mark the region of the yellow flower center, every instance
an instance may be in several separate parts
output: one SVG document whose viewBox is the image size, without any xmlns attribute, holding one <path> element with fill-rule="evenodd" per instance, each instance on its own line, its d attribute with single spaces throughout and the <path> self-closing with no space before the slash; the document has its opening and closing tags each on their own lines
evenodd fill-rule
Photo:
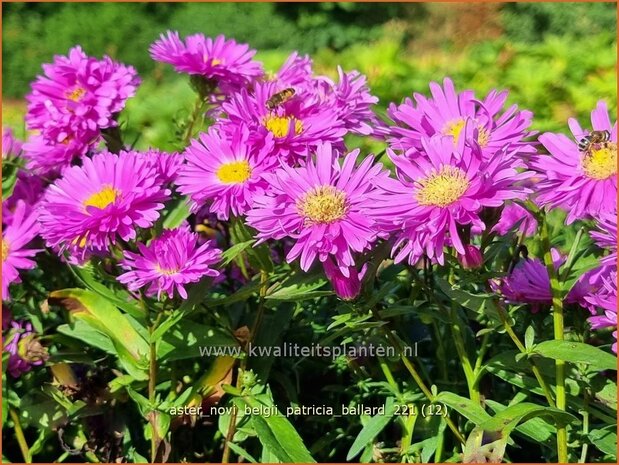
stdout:
<svg viewBox="0 0 619 465">
<path fill-rule="evenodd" d="M 489 142 L 490 134 L 486 128 L 479 125 L 478 130 L 478 143 L 482 148 L 486 146 Z"/>
<path fill-rule="evenodd" d="M 454 140 L 454 145 L 457 145 L 461 133 L 463 129 L 466 121 L 462 118 L 458 118 L 460 119 L 453 120 L 447 123 L 442 130 L 442 134 L 452 136 Z M 483 126 L 478 126 L 478 143 L 481 147 L 485 147 L 489 141 L 490 135 L 489 131 Z"/>
<path fill-rule="evenodd" d="M 89 197 L 83 202 L 84 207 L 92 206 L 99 209 L 103 209 L 114 202 L 118 196 L 119 192 L 110 186 L 104 186 L 102 190 L 93 194 Z"/>
<path fill-rule="evenodd" d="M 164 275 L 169 276 L 177 274 L 179 272 L 179 268 L 162 268 L 158 263 L 155 267 L 156 271 Z"/>
<path fill-rule="evenodd" d="M 81 87 L 77 87 L 67 94 L 67 98 L 72 101 L 77 102 L 81 99 L 86 92 L 87 91 L 83 88 Z"/>
<path fill-rule="evenodd" d="M 346 196 L 345 192 L 339 190 L 331 185 L 317 187 L 307 193 L 297 201 L 297 207 L 299 214 L 305 218 L 305 226 L 316 224 L 330 224 L 342 218 L 347 213 Z"/>
<path fill-rule="evenodd" d="M 2 260 L 3 264 L 4 262 L 8 257 L 9 253 L 9 245 L 7 241 L 3 238 L 2 241 Z"/>
<path fill-rule="evenodd" d="M 465 174 L 461 169 L 451 166 L 445 166 L 440 171 L 433 174 L 419 182 L 419 188 L 415 196 L 417 202 L 421 205 L 429 205 L 441 207 L 445 207 L 451 204 L 457 200 L 465 193 L 469 186 L 469 182 Z"/>
<path fill-rule="evenodd" d="M 608 142 L 603 144 L 598 148 L 593 148 L 582 158 L 582 167 L 586 175 L 590 178 L 599 180 L 603 180 L 617 174 L 617 143 Z"/>
<path fill-rule="evenodd" d="M 285 117 L 273 115 L 270 115 L 265 118 L 264 125 L 268 131 L 269 131 L 276 137 L 280 138 L 285 137 L 289 132 L 291 120 L 294 124 L 294 130 L 296 135 L 301 134 L 303 130 L 303 125 L 302 121 L 298 120 L 293 116 L 287 116 Z"/>
<path fill-rule="evenodd" d="M 252 171 L 248 161 L 244 160 L 221 164 L 216 172 L 216 176 L 222 183 L 229 184 L 238 184 L 243 183 L 250 178 Z"/>
<path fill-rule="evenodd" d="M 457 143 L 461 132 L 465 124 L 465 120 L 461 118 L 454 120 L 447 123 L 441 132 L 445 135 L 449 135 L 453 137 L 455 142 Z"/>
</svg>

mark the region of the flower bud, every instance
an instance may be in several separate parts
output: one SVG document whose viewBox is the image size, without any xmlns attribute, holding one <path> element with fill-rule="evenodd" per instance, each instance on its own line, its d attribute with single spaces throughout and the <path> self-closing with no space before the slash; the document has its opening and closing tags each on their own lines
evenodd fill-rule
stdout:
<svg viewBox="0 0 619 465">
<path fill-rule="evenodd" d="M 465 254 L 461 255 L 461 254 L 458 255 L 458 259 L 463 268 L 468 269 L 477 269 L 482 267 L 483 263 L 483 257 L 481 252 L 478 246 L 472 245 L 465 245 Z"/>
</svg>

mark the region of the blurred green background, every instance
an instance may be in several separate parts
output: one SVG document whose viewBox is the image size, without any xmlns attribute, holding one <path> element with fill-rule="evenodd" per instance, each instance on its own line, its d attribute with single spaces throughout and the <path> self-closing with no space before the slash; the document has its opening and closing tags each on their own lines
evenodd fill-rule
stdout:
<svg viewBox="0 0 619 465">
<path fill-rule="evenodd" d="M 98 56 L 106 54 L 136 67 L 144 81 L 136 97 L 130 101 L 124 117 L 130 136 L 140 136 L 138 146 L 154 145 L 164 149 L 172 149 L 171 124 L 189 110 L 194 98 L 185 77 L 176 75 L 169 66 L 153 62 L 148 55 L 148 46 L 166 29 L 178 30 L 182 35 L 199 32 L 211 35 L 222 33 L 257 49 L 268 70 L 275 71 L 293 49 L 313 55 L 316 72 L 333 76 L 339 63 L 347 70 L 356 69 L 368 75 L 371 89 L 380 99 L 380 113 L 391 100 L 398 102 L 415 91 L 427 93 L 429 81 L 451 76 L 459 89 L 470 88 L 481 94 L 494 87 L 510 89 L 509 102 L 534 111 L 537 130 L 566 130 L 565 120 L 571 116 L 586 118 L 598 99 L 605 99 L 616 116 L 616 3 L 491 3 L 487 4 L 393 3 L 104 3 L 3 3 L 3 121 L 16 129 L 18 135 L 23 136 L 24 95 L 28 92 L 30 82 L 41 70 L 41 63 L 50 62 L 54 54 L 65 54 L 72 45 L 81 44 L 88 54 Z"/>
</svg>

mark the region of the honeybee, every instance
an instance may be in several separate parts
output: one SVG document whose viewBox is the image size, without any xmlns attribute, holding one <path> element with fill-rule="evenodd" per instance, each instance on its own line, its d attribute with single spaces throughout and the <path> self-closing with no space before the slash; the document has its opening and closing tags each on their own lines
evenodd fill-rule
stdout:
<svg viewBox="0 0 619 465">
<path fill-rule="evenodd" d="M 589 134 L 581 139 L 578 145 L 580 151 L 584 153 L 589 151 L 591 145 L 596 144 L 601 144 L 610 141 L 610 133 L 607 129 L 602 131 L 593 131 Z"/>
<path fill-rule="evenodd" d="M 266 107 L 270 110 L 272 110 L 286 102 L 292 98 L 295 94 L 295 90 L 292 88 L 287 88 L 283 90 L 272 95 L 266 102 Z"/>
</svg>

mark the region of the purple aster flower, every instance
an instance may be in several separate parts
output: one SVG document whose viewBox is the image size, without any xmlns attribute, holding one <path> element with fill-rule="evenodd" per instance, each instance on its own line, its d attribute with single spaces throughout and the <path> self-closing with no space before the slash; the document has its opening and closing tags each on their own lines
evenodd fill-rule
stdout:
<svg viewBox="0 0 619 465">
<path fill-rule="evenodd" d="M 247 126 L 252 136 L 251 143 L 262 144 L 269 137 L 273 137 L 274 141 L 273 153 L 292 163 L 295 156 L 305 156 L 319 144 L 327 142 L 342 145 L 342 139 L 347 131 L 335 108 L 329 105 L 323 105 L 318 97 L 307 93 L 296 95 L 272 109 L 268 109 L 267 102 L 271 97 L 285 89 L 279 84 L 274 82 L 256 83 L 252 94 L 244 90 L 232 96 L 229 102 L 224 103 L 222 107 L 227 116 L 219 122 L 225 133 L 236 134 L 241 130 L 240 126 Z"/>
<path fill-rule="evenodd" d="M 355 299 L 360 294 L 362 281 L 367 270 L 367 264 L 364 264 L 360 272 L 357 271 L 357 267 L 355 266 L 348 267 L 347 275 L 344 275 L 338 266 L 330 258 L 324 261 L 323 266 L 326 277 L 328 278 L 332 285 L 333 289 L 337 296 L 346 301 Z"/>
<path fill-rule="evenodd" d="M 500 235 L 505 235 L 517 225 L 518 225 L 518 231 L 525 236 L 532 236 L 537 232 L 538 223 L 535 217 L 527 209 L 516 203 L 510 202 L 503 209 L 499 220 L 496 225 L 492 228 L 492 232 L 496 232 Z"/>
<path fill-rule="evenodd" d="M 482 100 L 477 100 L 472 90 L 465 90 L 457 94 L 451 79 L 445 77 L 442 88 L 438 83 L 430 82 L 431 99 L 415 92 L 414 101 L 408 97 L 401 105 L 391 104 L 388 110 L 389 117 L 395 122 L 395 126 L 389 128 L 389 140 L 393 149 L 405 152 L 411 148 L 422 149 L 422 139 L 437 135 L 450 136 L 456 145 L 461 137 L 466 120 L 471 120 L 476 130 L 476 138 L 484 153 L 493 156 L 500 150 L 509 147 L 520 154 L 535 153 L 534 147 L 523 140 L 533 134 L 526 129 L 531 125 L 533 114 L 529 111 L 518 111 L 516 104 L 504 111 L 504 106 L 508 95 L 508 91 L 498 92 L 494 89 Z"/>
<path fill-rule="evenodd" d="M 135 94 L 139 81 L 134 68 L 117 63 L 107 56 L 100 60 L 86 56 L 79 46 L 71 49 L 68 56 L 55 56 L 53 64 L 43 64 L 44 76 L 39 76 L 32 86 L 32 91 L 26 98 L 29 103 L 26 118 L 27 128 L 38 132 L 24 147 L 32 169 L 42 172 L 57 171 L 70 164 L 74 157 L 84 155 L 100 139 L 100 130 L 118 125 L 115 116 L 124 108 L 126 100 Z"/>
<path fill-rule="evenodd" d="M 22 142 L 15 137 L 11 128 L 4 126 L 2 136 L 2 159 L 6 158 L 19 156 L 22 149 Z"/>
<path fill-rule="evenodd" d="M 377 201 L 381 212 L 381 227 L 387 231 L 395 231 L 397 239 L 392 252 L 397 263 L 407 258 L 410 264 L 414 264 L 425 254 L 430 259 L 442 264 L 444 260 L 443 246 L 451 244 L 460 255 L 466 252 L 458 230 L 459 226 L 468 225 L 480 231 L 486 229 L 480 215 L 484 207 L 501 207 L 506 200 L 522 198 L 529 192 L 521 183 L 529 177 L 531 173 L 518 171 L 525 166 L 517 157 L 505 157 L 505 150 L 501 150 L 494 155 L 482 157 L 478 144 L 462 145 L 462 151 L 455 147 L 451 138 L 439 136 L 422 140 L 422 151 L 409 151 L 403 156 L 397 156 L 391 149 L 387 151 L 396 168 L 397 179 L 388 178 L 379 185 L 383 190 Z"/>
<path fill-rule="evenodd" d="M 544 133 L 538 138 L 551 155 L 539 155 L 534 157 L 532 165 L 542 177 L 536 188 L 539 193 L 537 200 L 541 205 L 553 208 L 559 207 L 568 211 L 566 224 L 590 216 L 598 217 L 606 212 L 615 212 L 617 207 L 617 122 L 612 125 L 605 102 L 600 101 L 590 115 L 594 131 L 607 131 L 610 136 L 608 141 L 590 144 L 586 150 L 581 151 L 578 144 L 588 133 L 573 119 L 568 120 L 575 139 L 571 139 L 562 134 Z"/>
<path fill-rule="evenodd" d="M 550 304 L 552 301 L 551 287 L 547 269 L 544 263 L 540 260 L 536 258 L 527 258 L 519 261 L 512 270 L 509 275 L 496 281 L 491 281 L 491 286 L 493 290 L 504 297 L 508 302 L 515 303 L 526 303 L 533 304 L 534 311 L 538 311 L 539 304 Z"/>
<path fill-rule="evenodd" d="M 31 370 L 33 366 L 38 366 L 43 365 L 48 358 L 48 353 L 46 348 L 42 346 L 33 330 L 31 323 L 12 321 L 7 335 L 3 339 L 3 343 L 4 351 L 10 354 L 8 359 L 7 370 L 12 377 L 17 378 L 23 374 Z"/>
<path fill-rule="evenodd" d="M 538 258 L 526 258 L 519 261 L 507 276 L 491 281 L 490 285 L 493 290 L 504 297 L 508 302 L 517 303 L 528 303 L 533 305 L 533 312 L 538 311 L 541 304 L 548 305 L 552 304 L 552 293 L 550 280 L 546 265 Z M 599 275 L 608 271 L 607 266 L 585 272 L 576 282 L 564 298 L 565 303 L 578 304 L 586 308 L 590 307 L 586 300 L 586 296 L 597 291 L 601 284 Z M 566 258 L 557 249 L 551 249 L 553 264 L 556 272 L 560 272 Z"/>
<path fill-rule="evenodd" d="M 173 299 L 175 291 L 185 300 L 188 296 L 185 288 L 186 284 L 198 282 L 205 276 L 217 277 L 220 272 L 209 267 L 220 260 L 221 251 L 213 246 L 210 241 L 198 246 L 198 234 L 192 232 L 186 226 L 175 229 L 165 231 L 157 238 L 152 240 L 148 245 L 138 244 L 139 253 L 124 251 L 125 259 L 121 262 L 121 266 L 128 271 L 116 279 L 126 285 L 131 292 L 147 286 L 146 295 L 160 298 L 163 292 Z"/>
<path fill-rule="evenodd" d="M 376 189 L 374 183 L 387 175 L 380 164 L 373 165 L 373 157 L 368 157 L 355 169 L 355 163 L 359 154 L 359 149 L 347 154 L 341 165 L 336 160 L 341 156 L 329 143 L 317 147 L 315 162 L 309 158 L 304 166 L 296 169 L 286 166 L 267 176 L 272 188 L 263 195 L 255 197 L 253 208 L 247 213 L 247 223 L 258 231 L 259 243 L 269 239 L 282 239 L 289 236 L 296 242 L 285 258 L 289 263 L 300 257 L 301 268 L 307 272 L 317 257 L 322 263 L 332 258 L 342 274 L 348 278 L 350 274 L 350 267 L 354 266 L 353 253 L 366 251 L 377 236 L 372 210 L 373 206 L 372 195 Z"/>
<path fill-rule="evenodd" d="M 599 309 L 599 314 L 588 319 L 591 324 L 592 329 L 610 328 L 614 329 L 613 335 L 615 342 L 612 347 L 613 352 L 617 353 L 617 273 L 616 268 L 604 278 L 602 287 L 596 292 L 586 297 L 586 300 Z"/>
<path fill-rule="evenodd" d="M 275 81 L 286 87 L 292 87 L 296 89 L 311 89 L 314 87 L 313 68 L 313 63 L 311 59 L 308 55 L 301 56 L 296 52 L 291 53 L 277 73 L 272 76 L 268 76 L 266 80 Z"/>
<path fill-rule="evenodd" d="M 374 126 L 379 124 L 378 120 L 371 107 L 378 102 L 378 98 L 371 94 L 367 85 L 367 77 L 357 71 L 346 73 L 338 66 L 339 81 L 333 88 L 332 97 L 329 99 L 338 113 L 339 118 L 344 122 L 344 126 L 351 132 L 363 135 L 370 135 L 374 133 Z"/>
<path fill-rule="evenodd" d="M 147 228 L 153 225 L 158 218 L 164 202 L 170 194 L 169 190 L 163 188 L 155 166 L 145 157 L 140 156 L 134 152 L 121 151 L 118 155 L 105 152 L 83 160 L 83 166 L 70 167 L 64 172 L 64 176 L 49 187 L 40 205 L 40 221 L 42 225 L 42 234 L 49 247 L 58 247 L 62 250 L 69 249 L 72 254 L 84 256 L 85 251 L 104 252 L 120 238 L 125 241 L 136 239 L 136 227 Z"/>
<path fill-rule="evenodd" d="M 615 265 L 617 262 L 617 214 L 615 210 L 611 212 L 603 212 L 597 219 L 597 231 L 591 231 L 590 235 L 599 247 L 607 249 L 610 253 L 601 259 L 601 263 L 609 265 Z"/>
<path fill-rule="evenodd" d="M 44 175 L 55 175 L 60 173 L 74 162 L 82 157 L 92 150 L 100 140 L 100 133 L 96 131 L 77 129 L 74 131 L 63 132 L 59 139 L 55 137 L 49 138 L 49 134 L 60 131 L 60 127 L 50 128 L 48 136 L 36 135 L 31 136 L 23 145 L 24 157 L 27 160 L 26 167 L 30 170 L 37 174 Z"/>
<path fill-rule="evenodd" d="M 209 203 L 209 212 L 217 214 L 219 219 L 227 220 L 230 215 L 241 216 L 249 209 L 255 196 L 264 193 L 270 184 L 264 179 L 264 174 L 271 172 L 279 165 L 277 158 L 272 156 L 274 141 L 272 135 L 268 135 L 260 146 L 250 143 L 249 130 L 243 125 L 236 134 L 227 134 L 213 127 L 206 133 L 201 134 L 199 140 L 193 140 L 185 152 L 186 164 L 182 166 L 177 182 L 181 193 L 190 197 L 195 211 L 204 204 Z"/>
<path fill-rule="evenodd" d="M 239 44 L 233 40 L 228 40 L 221 34 L 214 39 L 197 34 L 187 36 L 184 42 L 180 39 L 178 32 L 167 31 L 167 35 L 162 34 L 159 39 L 151 45 L 150 50 L 151 57 L 155 60 L 173 65 L 177 72 L 200 76 L 213 83 L 213 87 L 217 87 L 225 94 L 236 92 L 252 83 L 264 74 L 261 63 L 253 60 L 256 51 L 249 48 L 248 44 Z"/>
<path fill-rule="evenodd" d="M 10 224 L 19 201 L 23 201 L 27 205 L 28 209 L 33 209 L 43 195 L 45 188 L 45 183 L 39 176 L 33 175 L 23 171 L 18 171 L 17 178 L 12 194 L 6 200 L 2 202 L 2 224 Z"/>
<path fill-rule="evenodd" d="M 10 300 L 9 287 L 10 283 L 17 283 L 21 282 L 18 270 L 26 270 L 33 269 L 36 265 L 35 261 L 31 259 L 42 250 L 38 249 L 25 248 L 39 233 L 39 226 L 36 221 L 37 215 L 35 211 L 27 206 L 25 202 L 18 201 L 10 223 L 6 228 L 3 228 L 2 247 L 2 298 L 4 302 Z"/>
</svg>

